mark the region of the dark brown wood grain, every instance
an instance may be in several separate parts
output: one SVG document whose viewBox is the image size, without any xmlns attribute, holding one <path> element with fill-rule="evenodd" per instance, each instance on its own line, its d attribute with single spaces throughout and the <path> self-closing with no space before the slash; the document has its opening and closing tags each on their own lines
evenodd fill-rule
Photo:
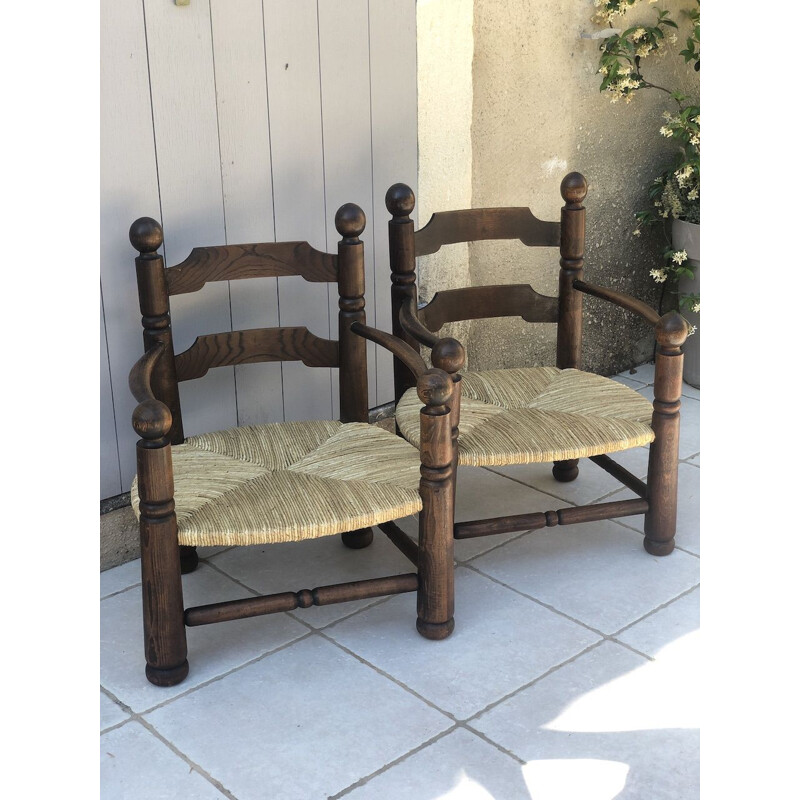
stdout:
<svg viewBox="0 0 800 800">
<path fill-rule="evenodd" d="M 415 379 L 423 374 L 426 368 L 425 362 L 419 354 L 403 340 L 379 330 L 359 323 L 355 323 L 350 327 L 355 333 L 384 347 L 392 353 L 397 359 L 403 363 Z"/>
<path fill-rule="evenodd" d="M 558 322 L 558 299 L 538 294 L 528 283 L 515 285 L 497 285 L 461 288 L 437 292 L 426 306 L 418 309 L 417 314 L 419 321 L 432 332 L 439 331 L 445 323 L 473 319 L 519 316 L 530 322 Z"/>
<path fill-rule="evenodd" d="M 538 220 L 526 206 L 525 207 L 495 208 L 472 209 L 434 213 L 427 225 L 415 234 L 415 249 L 417 257 L 437 252 L 444 245 L 463 242 L 498 239 L 518 239 L 528 246 L 559 246 L 559 223 Z"/>
<path fill-rule="evenodd" d="M 589 456 L 591 460 L 641 497 L 646 497 L 646 483 L 642 481 L 612 459 L 607 455 Z"/>
<path fill-rule="evenodd" d="M 439 341 L 439 337 L 424 326 L 417 316 L 416 304 L 412 298 L 407 297 L 403 302 L 400 308 L 399 315 L 399 321 L 404 333 L 410 336 L 418 343 L 428 347 L 432 347 Z"/>
<path fill-rule="evenodd" d="M 636 499 L 565 508 L 543 512 L 536 512 L 456 523 L 454 527 L 454 539 L 466 539 L 525 530 L 535 530 L 543 528 L 616 518 L 647 513 L 649 505 L 645 499 Z"/>
<path fill-rule="evenodd" d="M 199 290 L 208 282 L 216 281 L 299 275 L 308 281 L 319 282 L 335 282 L 337 278 L 336 256 L 316 250 L 306 242 L 285 242 L 202 247 L 194 248 L 184 262 L 166 269 L 166 280 L 170 296 Z"/>
<path fill-rule="evenodd" d="M 304 327 L 256 329 L 205 335 L 198 337 L 188 349 L 175 356 L 176 375 L 179 382 L 203 377 L 211 368 L 241 364 L 277 361 L 301 361 L 308 366 L 321 367 L 335 367 L 339 365 L 339 345 L 337 341 L 319 338 Z"/>
<path fill-rule="evenodd" d="M 190 627 L 289 611 L 299 608 L 305 608 L 352 601 L 416 591 L 418 587 L 418 577 L 415 572 L 387 577 L 355 581 L 302 590 L 295 592 L 287 592 L 229 601 L 207 604 L 186 609 L 184 617 L 186 626 Z"/>
<path fill-rule="evenodd" d="M 395 522 L 386 522 L 378 525 L 379 528 L 396 547 L 416 566 L 418 566 L 419 558 L 419 548 L 417 542 L 414 542 Z"/>
</svg>

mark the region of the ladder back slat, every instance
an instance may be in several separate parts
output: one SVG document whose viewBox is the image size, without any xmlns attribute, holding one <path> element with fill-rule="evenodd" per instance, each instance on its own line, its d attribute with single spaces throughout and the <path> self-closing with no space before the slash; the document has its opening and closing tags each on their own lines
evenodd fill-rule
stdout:
<svg viewBox="0 0 800 800">
<path fill-rule="evenodd" d="M 194 248 L 183 262 L 165 270 L 169 294 L 174 295 L 196 291 L 203 287 L 207 282 L 215 281 L 296 275 L 313 282 L 335 282 L 338 274 L 336 256 L 316 250 L 306 242 L 283 242 Z"/>
<path fill-rule="evenodd" d="M 415 254 L 419 256 L 435 253 L 445 244 L 493 239 L 519 239 L 527 246 L 560 246 L 560 223 L 543 221 L 535 217 L 527 206 L 514 208 L 498 208 L 472 209 L 434 213 L 427 225 L 415 233 Z"/>
<path fill-rule="evenodd" d="M 306 327 L 285 327 L 279 328 L 244 330 L 200 336 L 188 349 L 174 356 L 178 381 L 190 380 L 204 376 L 210 368 L 240 364 L 279 361 L 301 361 L 308 366 L 335 367 L 339 366 L 339 350 L 337 341 L 323 339 L 310 332 Z"/>
<path fill-rule="evenodd" d="M 558 322 L 558 299 L 539 294 L 528 284 L 470 287 L 437 292 L 427 305 L 419 309 L 417 316 L 420 322 L 431 331 L 437 332 L 445 323 L 466 320 L 510 316 L 519 316 L 529 322 Z"/>
</svg>

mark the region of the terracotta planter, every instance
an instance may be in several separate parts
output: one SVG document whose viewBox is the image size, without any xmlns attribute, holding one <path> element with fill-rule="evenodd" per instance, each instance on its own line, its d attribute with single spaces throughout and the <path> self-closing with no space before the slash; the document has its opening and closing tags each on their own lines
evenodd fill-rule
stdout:
<svg viewBox="0 0 800 800">
<path fill-rule="evenodd" d="M 688 258 L 687 263 L 693 269 L 694 279 L 689 279 L 684 277 L 679 279 L 679 292 L 683 294 L 700 294 L 700 225 L 680 220 L 673 220 L 671 233 L 673 250 L 686 250 Z M 688 338 L 684 348 L 684 381 L 695 388 L 700 388 L 700 323 L 699 314 L 686 310 L 682 310 L 683 315 L 691 325 L 696 326 L 696 332 Z"/>
</svg>

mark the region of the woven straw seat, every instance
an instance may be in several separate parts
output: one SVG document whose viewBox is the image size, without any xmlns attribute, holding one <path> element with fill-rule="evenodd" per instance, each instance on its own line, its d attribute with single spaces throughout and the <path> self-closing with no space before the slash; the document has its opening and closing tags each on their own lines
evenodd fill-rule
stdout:
<svg viewBox="0 0 800 800">
<path fill-rule="evenodd" d="M 653 409 L 651 403 L 628 387 L 607 378 L 574 369 L 559 370 L 553 366 L 465 373 L 462 377 L 461 415 L 459 425 L 459 465 L 495 466 L 574 459 L 614 452 L 650 443 L 655 438 L 650 423 Z M 401 434 L 415 446 L 419 446 L 419 410 L 421 405 L 414 390 L 408 390 L 397 405 L 396 420 Z"/>
<path fill-rule="evenodd" d="M 187 438 L 184 444 L 172 448 L 178 540 L 181 545 L 240 545 L 274 543 L 316 538 L 374 525 L 418 512 L 423 506 L 418 492 L 420 460 L 418 452 L 408 443 L 378 427 L 362 423 L 343 424 L 336 421 L 310 421 L 248 426 Z M 138 482 L 134 481 L 131 494 L 133 511 L 139 518 Z"/>
</svg>

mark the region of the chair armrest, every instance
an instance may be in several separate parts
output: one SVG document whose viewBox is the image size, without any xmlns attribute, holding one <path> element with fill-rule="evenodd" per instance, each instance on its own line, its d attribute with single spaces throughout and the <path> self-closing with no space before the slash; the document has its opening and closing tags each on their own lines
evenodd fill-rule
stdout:
<svg viewBox="0 0 800 800">
<path fill-rule="evenodd" d="M 427 328 L 419 319 L 416 312 L 411 298 L 406 298 L 402 304 L 399 313 L 399 322 L 404 331 L 421 344 L 431 348 L 435 346 L 439 340 L 438 336 Z"/>
<path fill-rule="evenodd" d="M 412 373 L 417 381 L 428 368 L 422 358 L 409 344 L 398 337 L 380 330 L 363 324 L 359 322 L 355 322 L 349 327 L 354 333 L 378 344 L 388 350 L 404 364 Z"/>
<path fill-rule="evenodd" d="M 645 303 L 629 295 L 576 279 L 572 282 L 574 288 L 585 293 L 605 300 L 637 314 L 654 327 L 661 321 L 661 315 Z"/>
<path fill-rule="evenodd" d="M 168 406 L 156 398 L 151 385 L 151 379 L 153 368 L 165 349 L 164 344 L 158 343 L 147 350 L 143 356 L 135 363 L 129 374 L 129 387 L 134 397 L 139 402 L 132 415 L 132 424 L 134 429 L 144 440 L 156 440 L 166 436 L 171 428 L 172 424 L 172 416 Z"/>
</svg>

